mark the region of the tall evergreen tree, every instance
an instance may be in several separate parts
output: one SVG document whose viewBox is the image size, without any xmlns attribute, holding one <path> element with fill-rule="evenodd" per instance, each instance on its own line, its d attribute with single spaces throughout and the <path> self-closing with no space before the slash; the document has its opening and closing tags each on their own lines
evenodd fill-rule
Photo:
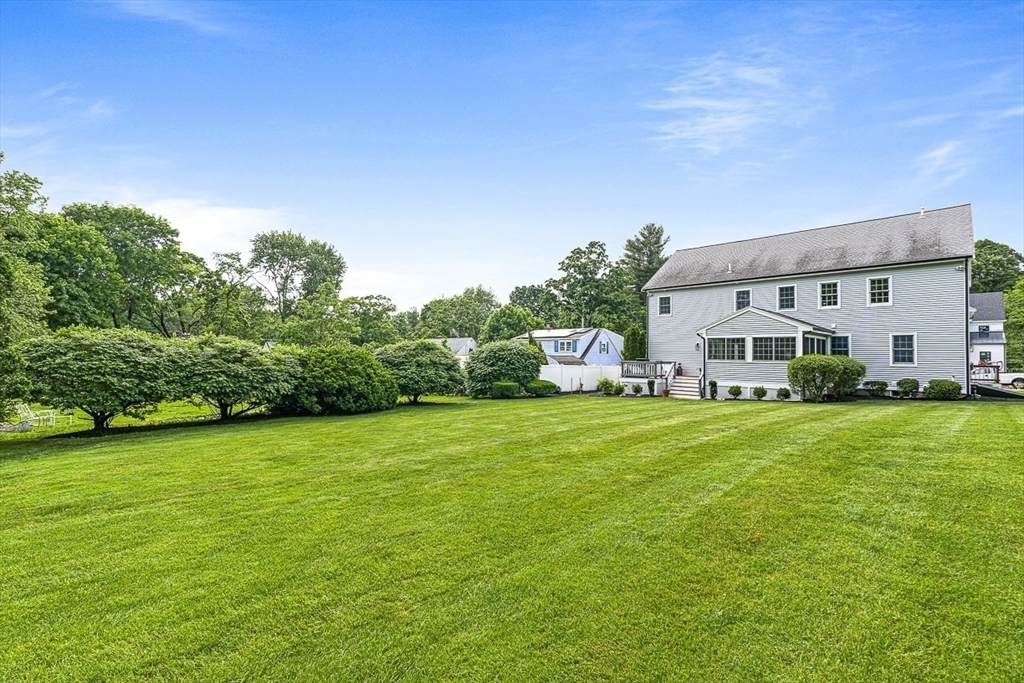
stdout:
<svg viewBox="0 0 1024 683">
<path fill-rule="evenodd" d="M 626 241 L 621 262 L 631 275 L 631 285 L 642 303 L 644 295 L 642 289 L 667 260 L 664 250 L 670 239 L 664 233 L 664 229 L 661 225 L 650 223 L 643 226 L 637 234 Z"/>
</svg>

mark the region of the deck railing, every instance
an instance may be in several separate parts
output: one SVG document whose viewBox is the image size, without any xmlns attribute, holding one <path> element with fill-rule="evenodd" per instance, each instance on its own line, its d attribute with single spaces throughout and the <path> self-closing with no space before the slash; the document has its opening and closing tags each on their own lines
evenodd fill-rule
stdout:
<svg viewBox="0 0 1024 683">
<path fill-rule="evenodd" d="M 664 378 L 673 373 L 676 364 L 672 362 L 660 361 L 632 360 L 634 361 L 623 361 L 621 365 L 621 376 L 625 378 L 649 378 L 653 377 Z"/>
</svg>

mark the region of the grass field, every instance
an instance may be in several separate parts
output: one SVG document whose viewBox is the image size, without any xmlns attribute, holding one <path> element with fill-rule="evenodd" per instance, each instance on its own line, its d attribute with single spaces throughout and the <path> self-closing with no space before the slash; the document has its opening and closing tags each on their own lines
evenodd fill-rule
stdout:
<svg viewBox="0 0 1024 683">
<path fill-rule="evenodd" d="M 1024 681 L 1024 409 L 1011 403 L 866 401 L 839 405 L 570 398 L 501 402 L 461 400 L 357 417 L 266 420 L 122 434 L 96 439 L 19 439 L 0 443 L 0 680 L 563 681 Z"/>
</svg>

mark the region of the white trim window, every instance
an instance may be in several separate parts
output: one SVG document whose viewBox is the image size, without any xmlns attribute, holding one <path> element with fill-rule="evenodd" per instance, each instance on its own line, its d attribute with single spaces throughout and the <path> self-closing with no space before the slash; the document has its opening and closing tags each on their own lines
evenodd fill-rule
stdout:
<svg viewBox="0 0 1024 683">
<path fill-rule="evenodd" d="M 658 316 L 664 316 L 671 315 L 671 296 L 658 296 Z"/>
<path fill-rule="evenodd" d="M 751 306 L 752 294 L 751 289 L 738 289 L 734 291 L 734 310 L 739 311 Z"/>
<path fill-rule="evenodd" d="M 867 278 L 866 282 L 867 290 L 867 306 L 885 306 L 892 305 L 891 294 L 891 277 L 886 276 L 874 278 Z"/>
<path fill-rule="evenodd" d="M 908 334 L 890 334 L 891 366 L 916 366 L 916 352 L 917 348 L 916 339 L 916 333 Z"/>
<path fill-rule="evenodd" d="M 560 353 L 572 353 L 573 351 L 574 342 L 571 340 L 563 341 L 561 340 L 557 342 L 557 351 Z"/>
<path fill-rule="evenodd" d="M 835 308 L 841 308 L 841 288 L 840 281 L 837 280 L 833 281 L 818 282 L 819 299 L 818 306 L 819 309 Z"/>
<path fill-rule="evenodd" d="M 830 340 L 830 354 L 833 355 L 850 356 L 850 338 L 847 334 L 846 336 L 833 336 Z"/>
<path fill-rule="evenodd" d="M 599 342 L 599 354 L 606 354 L 609 352 L 608 347 L 608 341 Z"/>
<path fill-rule="evenodd" d="M 746 361 L 746 339 L 743 337 L 734 337 L 732 338 L 708 338 L 708 360 L 721 361 Z"/>
<path fill-rule="evenodd" d="M 796 289 L 795 285 L 779 285 L 777 288 L 777 311 L 792 311 L 797 310 L 797 306 Z"/>
<path fill-rule="evenodd" d="M 785 336 L 783 337 L 754 337 L 752 341 L 753 361 L 789 361 L 796 357 L 797 344 L 795 336 Z"/>
</svg>

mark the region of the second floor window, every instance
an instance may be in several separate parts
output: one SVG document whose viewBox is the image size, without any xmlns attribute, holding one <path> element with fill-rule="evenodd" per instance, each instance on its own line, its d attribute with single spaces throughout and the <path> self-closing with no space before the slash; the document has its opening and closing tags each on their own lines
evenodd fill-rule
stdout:
<svg viewBox="0 0 1024 683">
<path fill-rule="evenodd" d="M 658 311 L 659 315 L 671 315 L 671 296 L 661 296 L 658 300 Z"/>
<path fill-rule="evenodd" d="M 608 342 L 600 342 L 599 347 L 599 353 L 603 354 L 607 354 L 608 352 Z"/>
<path fill-rule="evenodd" d="M 778 310 L 792 310 L 796 309 L 796 297 L 795 286 L 780 286 L 778 289 Z"/>
<path fill-rule="evenodd" d="M 747 289 L 743 290 L 736 290 L 735 295 L 735 310 L 738 311 L 750 306 L 751 306 L 751 290 Z"/>
<path fill-rule="evenodd" d="M 981 337 L 988 337 L 990 334 L 990 326 L 986 325 L 978 325 L 978 335 Z"/>
<path fill-rule="evenodd" d="M 576 341 L 557 341 L 557 350 L 560 352 L 567 352 L 571 353 L 575 351 Z"/>
<path fill-rule="evenodd" d="M 870 278 L 868 281 L 868 301 L 869 305 L 882 305 L 890 303 L 890 277 L 884 277 L 882 278 Z"/>
<path fill-rule="evenodd" d="M 838 308 L 840 305 L 840 286 L 837 280 L 832 282 L 825 282 L 819 283 L 819 295 L 820 299 L 819 304 L 819 308 Z"/>
</svg>

